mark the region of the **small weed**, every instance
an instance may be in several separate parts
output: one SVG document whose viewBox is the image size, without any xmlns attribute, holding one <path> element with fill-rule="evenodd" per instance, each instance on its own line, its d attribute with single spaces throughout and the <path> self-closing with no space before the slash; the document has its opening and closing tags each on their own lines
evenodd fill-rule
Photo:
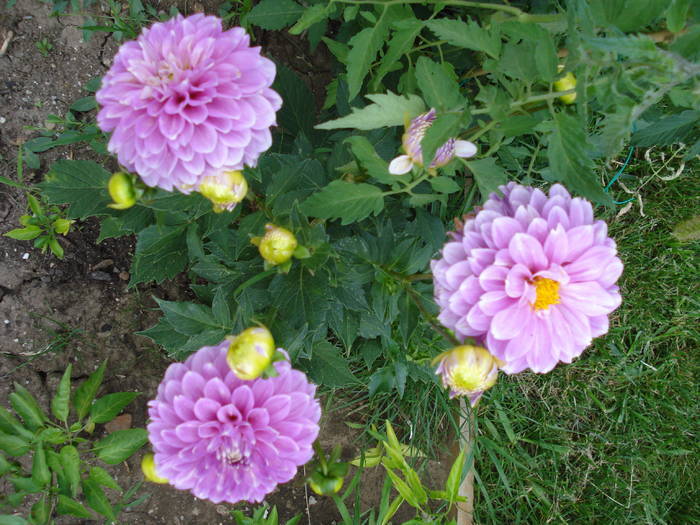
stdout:
<svg viewBox="0 0 700 525">
<path fill-rule="evenodd" d="M 44 57 L 48 57 L 49 54 L 54 47 L 47 38 L 43 38 L 35 43 L 36 46 L 39 51 Z"/>
</svg>

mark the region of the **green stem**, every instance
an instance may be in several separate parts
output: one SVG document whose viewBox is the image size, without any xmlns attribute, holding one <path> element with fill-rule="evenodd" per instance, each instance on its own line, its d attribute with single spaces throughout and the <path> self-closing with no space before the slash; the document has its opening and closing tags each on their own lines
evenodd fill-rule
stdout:
<svg viewBox="0 0 700 525">
<path fill-rule="evenodd" d="M 425 174 L 421 176 L 417 179 L 398 190 L 388 191 L 383 193 L 383 196 L 386 196 L 403 193 L 409 193 L 410 195 L 412 189 L 419 184 L 427 179 L 430 175 L 429 173 L 425 173 Z"/>
<path fill-rule="evenodd" d="M 577 92 L 575 88 L 572 89 L 531 96 L 521 100 L 515 101 L 510 104 L 510 108 L 514 109 L 531 103 L 550 100 L 566 95 Z M 471 111 L 471 115 L 489 114 L 489 108 L 482 108 Z"/>
<path fill-rule="evenodd" d="M 529 15 L 516 7 L 504 5 L 481 2 L 475 2 L 460 0 L 442 0 L 434 3 L 442 5 L 468 7 L 487 9 L 506 12 L 520 19 L 529 21 L 529 17 L 534 15 Z M 389 0 L 385 1 L 377 0 L 333 0 L 333 2 L 338 3 L 353 4 L 358 5 L 375 4 L 387 6 L 401 4 L 428 4 L 432 2 L 424 0 Z"/>
<path fill-rule="evenodd" d="M 262 272 L 254 276 L 243 283 L 233 292 L 233 297 L 237 297 L 239 293 L 240 293 L 248 287 L 258 282 L 268 276 L 273 274 L 277 272 L 277 268 L 272 268 Z"/>
</svg>

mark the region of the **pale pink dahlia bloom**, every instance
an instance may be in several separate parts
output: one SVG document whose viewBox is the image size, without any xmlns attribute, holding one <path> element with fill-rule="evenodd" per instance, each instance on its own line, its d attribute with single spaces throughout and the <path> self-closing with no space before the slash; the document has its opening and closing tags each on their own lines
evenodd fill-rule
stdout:
<svg viewBox="0 0 700 525">
<path fill-rule="evenodd" d="M 415 166 L 423 166 L 423 160 L 421 143 L 428 129 L 437 118 L 435 108 L 414 118 L 406 130 L 402 138 L 402 147 L 405 153 L 393 159 L 388 166 L 389 173 L 397 175 L 408 173 Z M 466 158 L 474 156 L 478 150 L 472 142 L 451 138 L 444 144 L 438 148 L 428 168 L 433 169 L 447 165 L 455 156 Z"/>
<path fill-rule="evenodd" d="M 180 15 L 164 23 L 156 23 L 143 31 L 137 40 L 124 43 L 115 56 L 113 65 L 104 77 L 96 98 L 101 107 L 97 120 L 101 129 L 112 133 L 108 148 L 128 170 L 137 172 L 146 184 L 170 191 L 174 187 L 186 193 L 197 188 L 203 177 L 216 175 L 223 171 L 241 170 L 244 165 L 254 166 L 260 154 L 271 146 L 270 126 L 275 125 L 275 113 L 281 106 L 281 97 L 270 88 L 276 71 L 274 63 L 260 55 L 260 47 L 249 47 L 249 38 L 241 27 L 223 31 L 220 18 L 198 14 L 185 18 Z"/>
<path fill-rule="evenodd" d="M 303 373 L 292 369 L 287 360 L 274 363 L 279 375 L 270 379 L 240 380 L 229 367 L 226 358 L 230 342 L 225 341 L 216 346 L 201 348 L 184 362 L 170 365 L 154 399 L 149 402 L 149 438 L 154 450 L 157 472 L 177 488 L 191 491 L 196 497 L 213 501 L 234 503 L 240 501 L 259 502 L 279 484 L 290 481 L 295 475 L 298 467 L 310 460 L 313 454 L 312 445 L 319 432 L 320 406 L 314 397 L 316 386 L 308 382 Z"/>
<path fill-rule="evenodd" d="M 527 368 L 540 373 L 549 372 L 560 361 L 568 363 L 581 354 L 594 338 L 608 332 L 608 315 L 620 305 L 621 299 L 616 283 L 624 267 L 617 255 L 615 242 L 607 236 L 607 224 L 600 220 L 594 220 L 591 203 L 581 198 L 572 198 L 563 186 L 554 184 L 546 196 L 541 190 L 512 183 L 499 187 L 504 196 L 493 193 L 478 213 L 466 221 L 460 230 L 451 234 L 452 240 L 443 247 L 441 259 L 432 261 L 436 301 L 440 307 L 439 320 L 462 340 L 470 336 L 485 344 L 493 355 L 506 363 L 502 368 L 506 373 L 517 373 Z"/>
</svg>

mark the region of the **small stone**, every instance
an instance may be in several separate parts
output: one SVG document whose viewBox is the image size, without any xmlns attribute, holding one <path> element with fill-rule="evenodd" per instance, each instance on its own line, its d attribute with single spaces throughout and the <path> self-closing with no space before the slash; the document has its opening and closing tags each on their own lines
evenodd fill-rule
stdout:
<svg viewBox="0 0 700 525">
<path fill-rule="evenodd" d="M 108 273 L 101 271 L 92 271 L 94 272 L 89 272 L 88 276 L 92 279 L 94 280 L 103 281 L 111 281 L 111 277 Z"/>
<path fill-rule="evenodd" d="M 226 515 L 229 513 L 229 509 L 226 506 L 222 505 L 217 505 L 216 508 L 216 512 L 221 515 Z"/>
<path fill-rule="evenodd" d="M 30 254 L 25 252 L 22 256 L 23 261 L 24 260 L 28 260 L 30 256 Z"/>
<path fill-rule="evenodd" d="M 130 275 L 129 272 L 123 271 L 119 273 L 118 276 L 121 280 L 127 281 L 130 279 Z"/>
<path fill-rule="evenodd" d="M 100 270 L 113 266 L 114 262 L 112 259 L 105 259 L 101 261 L 94 265 L 92 269 L 93 271 Z"/>
<path fill-rule="evenodd" d="M 315 505 L 317 502 L 316 498 L 313 496 L 309 496 L 308 501 L 309 505 Z"/>
<path fill-rule="evenodd" d="M 132 420 L 132 414 L 122 414 L 111 421 L 105 424 L 105 429 L 110 433 L 114 432 L 118 430 L 126 430 L 131 428 Z"/>
</svg>

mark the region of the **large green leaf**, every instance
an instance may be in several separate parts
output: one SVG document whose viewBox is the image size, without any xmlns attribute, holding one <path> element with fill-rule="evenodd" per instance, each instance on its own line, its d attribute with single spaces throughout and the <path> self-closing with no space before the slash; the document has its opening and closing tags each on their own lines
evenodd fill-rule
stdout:
<svg viewBox="0 0 700 525">
<path fill-rule="evenodd" d="M 395 24 L 396 29 L 388 43 L 386 52 L 382 58 L 379 66 L 376 71 L 372 80 L 372 84 L 373 90 L 379 90 L 382 80 L 389 72 L 401 67 L 400 58 L 412 49 L 414 41 L 424 26 L 423 21 L 412 19 L 407 19 Z"/>
<path fill-rule="evenodd" d="M 9 399 L 12 406 L 22 419 L 27 427 L 31 430 L 36 430 L 42 426 L 46 420 L 46 416 L 34 397 L 26 388 L 16 382 L 14 385 L 15 391 L 9 395 Z"/>
<path fill-rule="evenodd" d="M 94 449 L 97 457 L 106 463 L 111 464 L 116 464 L 126 460 L 141 448 L 148 440 L 148 435 L 146 429 L 135 428 L 134 429 L 118 430 L 110 434 L 96 443 Z"/>
<path fill-rule="evenodd" d="M 60 421 L 65 423 L 69 415 L 70 407 L 70 398 L 71 380 L 72 364 L 68 364 L 60 382 L 56 392 L 51 402 L 51 410 L 53 415 Z"/>
<path fill-rule="evenodd" d="M 26 440 L 17 436 L 3 433 L 5 432 L 0 432 L 0 449 L 11 456 L 16 457 L 24 455 L 30 448 L 30 443 Z"/>
<path fill-rule="evenodd" d="M 499 186 L 508 183 L 508 178 L 507 173 L 501 167 L 496 164 L 496 160 L 492 157 L 465 162 L 468 168 L 472 173 L 477 184 L 483 199 L 486 200 L 491 192 L 495 192 Z"/>
<path fill-rule="evenodd" d="M 436 63 L 424 56 L 420 56 L 416 65 L 416 80 L 424 98 L 431 107 L 444 110 L 450 110 L 464 105 L 464 99 L 460 93 L 459 86 L 453 74 L 450 73 L 446 65 Z"/>
<path fill-rule="evenodd" d="M 203 305 L 190 302 L 180 302 L 168 301 L 155 298 L 159 306 L 164 313 L 166 321 L 179 333 L 190 336 L 194 336 L 206 330 L 219 329 L 226 329 L 227 327 L 220 324 L 214 317 L 210 307 Z"/>
<path fill-rule="evenodd" d="M 319 384 L 331 387 L 340 387 L 358 383 L 357 379 L 350 371 L 347 360 L 340 353 L 338 348 L 327 342 L 323 341 L 314 347 L 311 362 L 309 366 L 309 374 L 313 381 Z"/>
<path fill-rule="evenodd" d="M 73 404 L 80 420 L 88 414 L 92 403 L 102 382 L 107 363 L 106 359 L 96 371 L 92 374 L 77 388 L 73 397 Z"/>
<path fill-rule="evenodd" d="M 75 497 L 77 494 L 80 482 L 80 461 L 79 454 L 75 446 L 67 445 L 60 450 L 60 461 L 67 485 L 69 496 Z"/>
<path fill-rule="evenodd" d="M 392 184 L 396 183 L 396 177 L 390 174 L 388 170 L 388 163 L 378 155 L 374 147 L 367 138 L 359 135 L 353 135 L 344 141 L 350 144 L 351 150 L 359 163 L 371 177 L 385 184 Z"/>
<path fill-rule="evenodd" d="M 277 114 L 278 124 L 294 135 L 303 132 L 308 135 L 313 127 L 316 111 L 313 94 L 304 81 L 291 70 L 283 65 L 277 65 L 277 76 L 273 87 L 282 97 L 284 102 Z"/>
<path fill-rule="evenodd" d="M 85 218 L 89 216 L 108 213 L 107 205 L 111 200 L 107 192 L 107 184 L 111 174 L 95 162 L 82 160 L 68 160 L 62 159 L 53 164 L 44 181 L 38 185 L 43 195 L 53 204 L 70 204 L 67 213 L 67 218 Z"/>
<path fill-rule="evenodd" d="M 501 46 L 501 39 L 498 30 L 488 30 L 481 27 L 475 22 L 471 20 L 467 22 L 443 18 L 428 21 L 427 26 L 441 39 L 454 46 L 484 52 L 496 59 L 498 58 Z M 491 27 L 498 28 L 495 24 Z"/>
<path fill-rule="evenodd" d="M 100 485 L 92 479 L 88 478 L 81 481 L 85 499 L 90 507 L 110 520 L 115 521 L 116 517 L 115 513 L 106 495 Z"/>
<path fill-rule="evenodd" d="M 346 225 L 364 219 L 372 214 L 378 214 L 384 208 L 384 199 L 383 192 L 376 186 L 364 183 L 355 184 L 337 179 L 317 193 L 305 200 L 301 207 L 302 212 L 310 216 L 328 219 L 341 219 L 341 224 Z"/>
<path fill-rule="evenodd" d="M 72 515 L 81 518 L 91 518 L 92 514 L 79 502 L 59 493 L 56 510 L 60 515 Z"/>
<path fill-rule="evenodd" d="M 415 95 L 401 96 L 388 91 L 386 94 L 373 94 L 367 96 L 373 103 L 360 109 L 353 107 L 352 114 L 317 125 L 316 128 L 328 130 L 344 128 L 350 128 L 362 130 L 369 130 L 402 125 L 425 111 L 425 106 L 421 98 Z"/>
<path fill-rule="evenodd" d="M 304 12 L 304 8 L 292 0 L 262 0 L 249 12 L 245 18 L 247 23 L 269 30 L 279 30 L 297 21 Z"/>
<path fill-rule="evenodd" d="M 134 399 L 140 394 L 137 392 L 119 392 L 106 395 L 96 400 L 90 408 L 90 419 L 96 423 L 105 423 L 113 419 Z"/>
<path fill-rule="evenodd" d="M 186 241 L 186 225 L 170 226 L 152 225 L 138 233 L 136 250 L 131 268 L 131 279 L 129 285 L 133 286 L 139 283 L 153 281 L 159 283 L 166 279 L 173 278 L 184 269 L 188 261 L 188 255 Z"/>
<path fill-rule="evenodd" d="M 348 55 L 347 78 L 349 93 L 348 100 L 351 101 L 359 94 L 364 79 L 368 73 L 371 66 L 375 59 L 378 52 L 384 44 L 388 31 L 387 25 L 383 18 L 379 23 L 372 27 L 366 28 L 357 33 L 350 39 L 349 43 L 350 49 Z"/>
<path fill-rule="evenodd" d="M 608 194 L 604 192 L 602 186 L 595 175 L 593 162 L 588 151 L 589 145 L 582 121 L 573 116 L 563 112 L 558 112 L 554 119 L 555 127 L 550 136 L 548 154 L 551 170 L 551 176 L 560 181 L 568 188 L 597 203 L 608 205 L 612 205 L 612 200 Z"/>
<path fill-rule="evenodd" d="M 51 474 L 47 465 L 46 452 L 42 443 L 40 441 L 36 443 L 32 465 L 32 480 L 38 485 L 42 487 L 46 486 L 51 481 Z"/>
</svg>

